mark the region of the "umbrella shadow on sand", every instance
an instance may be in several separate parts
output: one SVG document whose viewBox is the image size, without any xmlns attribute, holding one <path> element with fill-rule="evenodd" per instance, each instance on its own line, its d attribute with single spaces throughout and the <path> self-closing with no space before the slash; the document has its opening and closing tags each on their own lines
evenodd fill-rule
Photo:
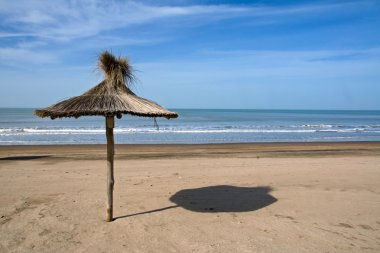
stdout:
<svg viewBox="0 0 380 253">
<path fill-rule="evenodd" d="M 187 210 L 198 212 L 246 212 L 255 211 L 275 203 L 277 199 L 269 194 L 272 190 L 272 188 L 267 186 L 251 187 L 241 187 L 226 185 L 218 185 L 216 186 L 210 186 L 206 187 L 180 190 L 169 198 L 170 201 L 176 204 L 176 205 L 166 207 L 123 216 L 116 217 L 115 219 L 125 218 L 133 216 L 158 212 L 174 208 L 181 207 Z"/>
<path fill-rule="evenodd" d="M 269 194 L 272 190 L 272 188 L 267 186 L 251 187 L 241 187 L 226 185 L 219 185 L 217 186 L 211 186 L 199 188 L 181 190 L 173 195 L 170 200 L 179 206 L 191 211 L 198 212 L 245 212 L 254 211 L 265 207 L 277 201 L 278 200 Z"/>
</svg>

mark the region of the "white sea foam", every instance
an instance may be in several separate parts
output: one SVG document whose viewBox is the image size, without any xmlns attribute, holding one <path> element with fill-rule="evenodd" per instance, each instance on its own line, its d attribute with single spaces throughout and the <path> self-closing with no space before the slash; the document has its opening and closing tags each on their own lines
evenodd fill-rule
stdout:
<svg viewBox="0 0 380 253">
<path fill-rule="evenodd" d="M 326 127 L 323 129 L 320 128 L 316 129 L 274 129 L 252 128 L 229 128 L 225 129 L 221 128 L 216 129 L 212 128 L 175 128 L 162 128 L 158 130 L 154 128 L 115 128 L 114 130 L 115 134 L 143 133 L 158 134 L 191 134 L 224 133 L 300 133 L 326 133 L 330 132 L 335 133 L 343 133 L 366 132 L 380 132 L 380 130 L 376 130 L 372 128 L 361 128 L 339 129 L 335 129 Z M 4 128 L 0 130 L 0 136 L 23 135 L 96 135 L 105 134 L 105 129 L 97 128 L 98 129 L 87 128 L 89 129 L 81 128 Z"/>
<path fill-rule="evenodd" d="M 115 128 L 114 130 L 115 134 L 140 133 L 200 133 L 265 133 L 298 133 L 315 132 L 315 130 L 296 130 L 274 129 L 178 129 L 172 128 L 162 129 L 134 128 Z M 73 128 L 59 129 L 30 129 L 27 128 L 23 129 L 1 129 L 0 135 L 49 135 L 72 134 L 104 134 L 106 129 L 77 129 Z"/>
<path fill-rule="evenodd" d="M 335 127 L 333 125 L 323 124 L 315 124 L 317 125 L 309 124 L 304 124 L 306 125 L 302 125 L 302 127 L 307 128 L 323 128 L 321 129 L 327 128 L 331 128 Z"/>
</svg>

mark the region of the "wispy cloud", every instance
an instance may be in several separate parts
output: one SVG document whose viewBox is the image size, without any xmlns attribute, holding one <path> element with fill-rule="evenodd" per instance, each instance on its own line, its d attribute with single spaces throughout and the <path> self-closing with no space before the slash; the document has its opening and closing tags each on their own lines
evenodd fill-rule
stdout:
<svg viewBox="0 0 380 253">
<path fill-rule="evenodd" d="M 87 50 L 96 47 L 107 48 L 122 45 L 148 45 L 153 43 L 162 42 L 165 38 L 151 38 L 145 35 L 141 36 L 127 36 L 123 34 L 112 33 L 113 30 L 127 28 L 133 25 L 145 24 L 151 22 L 168 18 L 212 14 L 228 14 L 246 12 L 246 8 L 227 6 L 223 5 L 213 6 L 155 6 L 133 1 L 105 1 L 95 0 L 73 1 L 59 0 L 53 1 L 21 0 L 19 1 L 0 1 L 0 15 L 2 19 L 3 31 L 0 31 L 0 36 L 3 40 L 3 44 L 0 40 L 1 54 L 0 58 L 7 61 L 2 64 L 12 65 L 18 62 L 41 63 L 46 63 L 57 57 L 57 49 L 62 45 L 70 45 L 71 50 L 83 49 L 84 44 Z M 12 43 L 6 43 L 12 39 Z"/>
<path fill-rule="evenodd" d="M 4 18 L 3 22 L 13 28 L 14 32 L 2 33 L 2 36 L 17 36 L 23 34 L 31 34 L 37 37 L 46 38 L 57 40 L 69 40 L 92 36 L 104 31 L 116 29 L 133 25 L 146 23 L 161 19 L 173 17 L 191 16 L 211 14 L 226 14 L 243 13 L 251 10 L 245 7 L 238 7 L 223 5 L 197 6 L 160 6 L 146 5 L 140 2 L 129 1 L 125 2 L 115 2 L 90 0 L 82 1 L 53 1 L 45 2 L 30 0 L 32 1 L 22 1 L 4 2 L 0 3 L 0 12 Z"/>
<path fill-rule="evenodd" d="M 177 83 L 179 82 L 185 85 L 193 85 L 200 84 L 217 85 L 231 82 L 249 84 L 253 81 L 263 83 L 276 81 L 280 85 L 282 78 L 293 78 L 299 80 L 307 80 L 310 82 L 323 79 L 342 80 L 349 78 L 357 78 L 371 76 L 379 76 L 378 71 L 380 60 L 380 48 L 372 48 L 374 49 L 354 50 L 284 50 L 258 51 L 254 50 L 210 51 L 205 51 L 201 52 L 202 57 L 200 59 L 182 61 L 150 62 L 141 62 L 137 67 L 145 73 L 149 73 L 159 80 L 161 76 L 169 83 L 172 81 Z M 143 80 L 148 83 L 155 80 Z"/>
<path fill-rule="evenodd" d="M 265 62 L 269 61 L 273 63 L 277 61 L 279 64 L 283 65 L 284 61 L 287 62 L 313 62 L 332 61 L 349 60 L 354 58 L 357 59 L 366 59 L 373 58 L 380 59 L 380 48 L 372 48 L 368 49 L 354 49 L 346 50 L 348 49 L 336 50 L 203 50 L 199 52 L 206 57 L 219 58 L 228 58 L 241 59 L 241 58 L 253 60 L 257 62 Z"/>
<path fill-rule="evenodd" d="M 13 66 L 17 66 L 24 67 L 28 64 L 44 64 L 56 62 L 57 60 L 55 56 L 51 54 L 46 52 L 33 50 L 25 48 L 6 48 L 2 47 L 4 48 L 0 48 L 0 62 L 7 63 L 7 65 Z M 19 63 L 23 64 L 20 66 Z"/>
<path fill-rule="evenodd" d="M 22 61 L 33 63 L 48 63 L 58 58 L 57 48 L 67 45 L 73 50 L 81 49 L 85 45 L 87 49 L 99 47 L 104 48 L 123 45 L 145 45 L 163 42 L 173 34 L 165 35 L 167 38 L 132 35 L 136 26 L 150 24 L 170 20 L 172 25 L 177 24 L 191 26 L 198 25 L 205 25 L 210 22 L 226 19 L 248 17 L 254 17 L 257 24 L 262 25 L 271 24 L 288 16 L 322 13 L 343 9 L 347 10 L 367 6 L 372 3 L 365 1 L 357 1 L 342 3 L 320 3 L 303 5 L 281 6 L 235 5 L 196 5 L 190 4 L 184 5 L 154 4 L 156 1 L 113 1 L 93 0 L 73 1 L 61 0 L 49 1 L 27 0 L 20 0 L 16 1 L 0 1 L 0 13 L 3 29 L 0 33 L 0 37 L 4 41 L 12 40 L 12 43 L 0 43 L 1 53 L 1 59 L 7 60 L 10 64 L 20 62 L 20 55 L 24 56 Z M 123 33 L 113 32 L 121 30 L 128 33 L 128 37 Z"/>
<path fill-rule="evenodd" d="M 198 23 L 200 18 L 203 23 L 216 18 L 221 19 L 246 16 L 260 17 L 267 16 L 278 16 L 306 14 L 324 12 L 331 10 L 356 8 L 359 6 L 368 5 L 368 2 L 363 1 L 334 4 L 317 4 L 286 6 L 277 7 L 265 6 L 237 5 L 189 5 L 183 6 L 159 5 L 145 4 L 140 1 L 107 1 L 95 0 L 73 1 L 58 0 L 54 1 L 21 0 L 17 1 L 2 1 L 0 4 L 0 13 L 3 18 L 3 24 L 11 28 L 12 32 L 9 31 L 0 33 L 0 37 L 11 36 L 28 36 L 32 35 L 39 38 L 64 41 L 93 36 L 106 31 L 172 18 L 190 18 Z"/>
</svg>

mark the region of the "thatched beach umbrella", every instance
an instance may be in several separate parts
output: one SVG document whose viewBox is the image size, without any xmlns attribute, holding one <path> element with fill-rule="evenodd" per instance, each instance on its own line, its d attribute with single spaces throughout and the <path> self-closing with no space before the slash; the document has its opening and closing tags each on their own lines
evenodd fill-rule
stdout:
<svg viewBox="0 0 380 253">
<path fill-rule="evenodd" d="M 154 102 L 137 96 L 129 89 L 129 85 L 132 83 L 133 79 L 132 69 L 128 62 L 127 58 L 115 57 L 107 51 L 101 54 L 99 58 L 99 66 L 103 71 L 106 77 L 103 81 L 80 96 L 73 97 L 43 109 L 34 111 L 36 116 L 43 117 L 49 117 L 52 119 L 65 117 L 96 116 L 104 116 L 106 120 L 107 154 L 107 194 L 108 198 L 107 205 L 107 212 L 106 221 L 113 221 L 113 194 L 114 178 L 113 171 L 114 149 L 114 139 L 113 135 L 114 121 L 114 117 L 121 118 L 123 114 L 128 114 L 146 117 L 164 117 L 168 119 L 178 117 L 177 113 L 169 111 Z"/>
</svg>

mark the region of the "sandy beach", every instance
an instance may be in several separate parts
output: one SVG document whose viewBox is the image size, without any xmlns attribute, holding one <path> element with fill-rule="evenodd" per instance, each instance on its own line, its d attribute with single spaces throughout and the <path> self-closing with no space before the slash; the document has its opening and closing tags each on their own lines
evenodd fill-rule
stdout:
<svg viewBox="0 0 380 253">
<path fill-rule="evenodd" d="M 380 142 L 357 142 L 353 143 L 274 143 L 195 145 L 116 145 L 114 207 L 115 220 L 110 223 L 105 222 L 106 180 L 106 147 L 101 145 L 25 146 L 0 146 L 0 252 L 380 252 Z"/>
</svg>

